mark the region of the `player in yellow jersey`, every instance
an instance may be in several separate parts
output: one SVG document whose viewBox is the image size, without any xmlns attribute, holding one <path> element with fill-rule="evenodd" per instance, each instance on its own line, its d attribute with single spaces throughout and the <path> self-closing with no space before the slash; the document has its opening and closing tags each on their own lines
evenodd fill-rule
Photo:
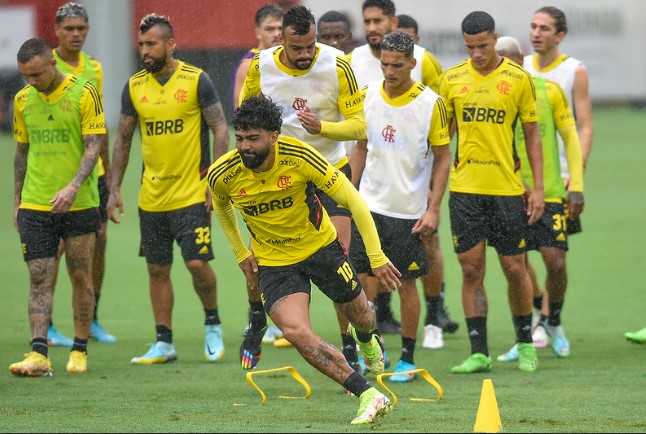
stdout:
<svg viewBox="0 0 646 434">
<path fill-rule="evenodd" d="M 391 405 L 390 401 L 347 363 L 342 352 L 312 331 L 309 315 L 311 284 L 315 284 L 349 320 L 351 332 L 362 351 L 367 364 L 375 376 L 384 371 L 383 357 L 376 335 L 372 334 L 375 324 L 375 315 L 367 300 L 345 249 L 338 239 L 336 230 L 319 198 L 314 192 L 314 186 L 325 192 L 352 213 L 365 241 L 373 272 L 385 288 L 395 291 L 400 284 L 399 272 L 382 252 L 375 226 L 365 202 L 346 176 L 312 147 L 297 139 L 280 135 L 283 122 L 281 108 L 267 97 L 261 95 L 245 98 L 234 114 L 233 124 L 236 138 L 236 149 L 217 160 L 209 169 L 207 180 L 212 193 L 214 210 L 250 287 L 258 287 L 267 313 L 305 360 L 322 373 L 360 398 L 360 408 L 351 424 L 368 424 L 387 413 Z M 247 249 L 238 229 L 236 209 L 241 213 L 250 234 L 252 250 Z"/>
<path fill-rule="evenodd" d="M 55 29 L 59 42 L 58 46 L 52 50 L 59 69 L 64 73 L 71 74 L 85 79 L 94 85 L 103 101 L 103 72 L 101 63 L 87 54 L 82 49 L 89 31 L 89 17 L 84 7 L 78 3 L 68 2 L 57 9 L 56 16 L 56 25 Z M 109 171 L 109 145 L 108 132 L 102 136 L 102 144 L 98 164 L 99 176 L 98 181 L 100 201 L 100 224 L 93 256 L 92 273 L 95 298 L 94 314 L 91 329 L 91 335 L 96 341 L 106 343 L 116 343 L 116 338 L 104 329 L 98 320 L 98 309 L 105 271 L 105 257 L 107 238 L 107 202 L 109 194 L 107 175 Z M 51 320 L 48 330 L 48 345 L 72 346 L 72 340 L 60 333 Z M 56 283 L 60 261 L 57 259 L 54 281 Z M 63 252 L 63 246 L 62 241 L 59 247 L 59 259 Z"/>
<path fill-rule="evenodd" d="M 417 369 L 414 361 L 420 312 L 420 299 L 415 280 L 428 272 L 428 262 L 425 245 L 437 230 L 441 203 L 448 180 L 450 154 L 449 145 L 450 138 L 444 103 L 436 93 L 410 76 L 416 62 L 413 56 L 414 44 L 411 36 L 401 32 L 391 32 L 384 36 L 381 45 L 381 62 L 384 79 L 371 82 L 365 88 L 364 110 L 367 127 L 367 141 L 358 141 L 351 156 L 354 177 L 359 179 L 359 191 L 368 204 L 377 228 L 384 251 L 402 273 L 399 291 L 401 318 L 401 356 L 389 380 L 395 382 L 409 382 L 415 378 L 415 374 L 406 372 Z M 358 234 L 351 243 L 351 258 L 369 298 L 373 300 L 379 288 L 373 279 L 367 279 L 370 269 L 365 253 L 360 251 L 361 243 Z"/>
<path fill-rule="evenodd" d="M 11 364 L 8 371 L 19 376 L 50 376 L 53 371 L 48 355 L 47 334 L 53 298 L 53 273 L 60 240 L 63 239 L 68 271 L 72 286 L 72 302 L 75 333 L 66 370 L 71 373 L 87 372 L 87 345 L 91 327 L 94 302 L 90 261 L 99 225 L 97 175 L 96 163 L 105 129 L 105 120 L 100 98 L 96 88 L 87 81 L 62 72 L 56 68 L 51 46 L 42 39 L 28 39 L 20 48 L 17 55 L 18 69 L 28 84 L 16 94 L 14 108 L 14 135 L 17 145 L 14 167 L 15 177 L 14 224 L 20 235 L 21 249 L 29 271 L 30 286 L 28 307 L 32 350 L 23 361 Z"/>
<path fill-rule="evenodd" d="M 224 352 L 217 300 L 216 276 L 208 261 L 213 259 L 210 218 L 211 198 L 204 177 L 211 161 L 209 145 L 209 128 L 214 134 L 213 154 L 216 159 L 228 150 L 228 129 L 220 100 L 210 79 L 201 69 L 174 58 L 173 53 L 176 47 L 172 26 L 168 17 L 152 13 L 143 17 L 139 25 L 138 48 L 145 69 L 131 76 L 123 90 L 118 136 L 114 144 L 108 212 L 111 220 L 120 223 L 116 208 L 122 216 L 124 207 L 121 196 L 121 187 L 129 157 L 133 134 L 138 122 L 142 140 L 143 170 L 139 195 L 139 208 L 141 239 L 140 255 L 146 258 L 149 280 L 149 289 L 157 336 L 156 342 L 145 355 L 130 359 L 134 364 L 153 364 L 171 362 L 177 359 L 172 332 L 173 288 L 171 277 L 174 242 L 178 243 L 186 266 L 192 278 L 193 287 L 201 302 L 205 316 L 205 336 L 204 355 L 207 361 L 213 362 L 220 359 Z"/>
<path fill-rule="evenodd" d="M 236 108 L 239 104 L 239 96 L 251 62 L 251 59 L 260 51 L 280 44 L 280 35 L 282 28 L 282 19 L 285 11 L 279 4 L 267 3 L 262 6 L 256 11 L 255 18 L 255 34 L 258 41 L 258 45 L 245 53 L 236 66 L 232 75 L 232 83 L 233 107 Z"/>
<path fill-rule="evenodd" d="M 422 344 L 423 348 L 432 349 L 442 349 L 444 345 L 443 332 L 455 333 L 460 325 L 450 318 L 444 304 L 445 294 L 444 269 L 444 258 L 440 246 L 437 230 L 433 236 L 425 242 L 426 251 L 429 263 L 429 273 L 421 277 L 426 307 L 426 314 L 424 322 L 424 336 Z M 410 34 L 415 43 L 419 43 L 418 23 L 412 16 L 400 13 L 396 30 Z M 377 308 L 380 309 L 380 299 L 387 293 L 380 293 L 377 300 Z"/>
<path fill-rule="evenodd" d="M 552 347 L 557 357 L 567 357 L 570 353 L 570 346 L 561 326 L 560 316 L 568 283 L 566 263 L 566 253 L 568 249 L 567 237 L 568 233 L 567 226 L 568 217 L 575 218 L 579 216 L 584 207 L 583 188 L 583 171 L 581 149 L 574 119 L 566 96 L 562 89 L 556 82 L 536 76 L 534 77 L 537 93 L 537 106 L 543 152 L 545 211 L 539 221 L 529 227 L 528 250 L 539 250 L 546 268 L 545 286 L 550 300 Z M 524 59 L 519 42 L 510 36 L 499 38 L 495 48 L 498 54 L 514 61 L 523 67 Z M 528 190 L 533 180 L 525 168 L 527 164 L 524 142 L 521 131 L 517 129 L 516 136 L 521 164 L 522 179 Z M 570 176 L 570 183 L 567 192 L 562 180 L 557 134 L 563 138 Z M 498 357 L 499 361 L 512 361 L 518 358 L 518 346 L 514 345 L 510 351 Z M 541 296 L 540 286 L 534 273 L 531 273 L 534 298 Z"/>
<path fill-rule="evenodd" d="M 341 51 L 316 42 L 316 29 L 315 20 L 310 10 L 302 6 L 294 6 L 287 11 L 283 18 L 283 28 L 280 47 L 263 50 L 253 59 L 241 93 L 241 101 L 250 96 L 261 94 L 270 95 L 272 99 L 283 108 L 283 134 L 305 141 L 314 147 L 330 162 L 350 177 L 350 172 L 344 140 L 355 140 L 365 134 L 365 124 L 362 113 L 363 106 L 360 91 L 353 72 Z M 323 191 L 316 192 L 334 223 L 343 246 L 349 247 L 351 236 L 351 215 L 348 210 L 340 206 Z M 355 346 L 351 336 L 347 332 L 347 320 L 337 311 L 339 326 L 348 359 L 352 364 L 357 360 Z M 262 317 L 248 329 L 241 350 L 255 353 L 254 343 L 255 337 L 261 331 Z M 251 310 L 264 317 L 261 304 L 255 303 Z M 259 296 L 250 290 L 249 297 L 251 303 Z"/>
<path fill-rule="evenodd" d="M 567 97 L 575 119 L 581 147 L 584 169 L 589 159 L 592 146 L 593 132 L 592 106 L 589 91 L 589 79 L 587 71 L 582 62 L 560 51 L 559 46 L 566 36 L 568 29 L 566 17 L 562 10 L 552 6 L 538 8 L 533 14 L 529 35 L 535 53 L 525 56 L 524 67 L 531 75 L 547 78 L 559 84 Z M 534 299 L 534 310 L 537 323 L 533 335 L 535 347 L 546 347 L 549 343 L 549 335 L 560 332 L 554 328 L 559 325 L 552 314 L 552 327 L 547 325 L 551 302 L 545 290 L 542 297 L 538 294 Z M 570 178 L 568 162 L 565 152 L 563 141 L 558 135 L 562 174 L 565 184 L 569 185 Z M 568 234 L 572 235 L 582 231 L 580 219 L 568 218 Z M 560 311 L 561 307 L 558 302 L 552 307 L 552 311 Z M 530 273 L 536 274 L 530 262 Z"/>
<path fill-rule="evenodd" d="M 486 244 L 495 247 L 508 285 L 507 292 L 519 349 L 519 370 L 530 372 L 537 368 L 536 350 L 532 344 L 531 330 L 532 308 L 531 283 L 526 266 L 526 237 L 527 223 L 533 224 L 541 217 L 544 208 L 542 152 L 537 121 L 535 88 L 531 76 L 519 65 L 499 56 L 494 49 L 497 39 L 494 19 L 485 11 L 473 11 L 462 20 L 461 28 L 468 59 L 446 70 L 440 81 L 440 94 L 445 101 L 452 132 L 457 130 L 458 138 L 450 179 L 449 211 L 454 248 L 462 269 L 462 300 L 471 347 L 471 356 L 461 364 L 452 368 L 453 373 L 487 372 L 493 368 L 487 341 L 487 298 L 484 286 Z M 518 122 L 522 123 L 534 185 L 527 197 L 519 175 L 519 159 L 515 148 L 513 128 Z"/>
</svg>

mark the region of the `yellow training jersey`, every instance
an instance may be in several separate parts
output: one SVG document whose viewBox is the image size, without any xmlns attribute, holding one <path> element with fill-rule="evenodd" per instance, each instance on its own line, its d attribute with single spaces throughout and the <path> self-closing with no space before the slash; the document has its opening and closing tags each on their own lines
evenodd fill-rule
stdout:
<svg viewBox="0 0 646 434">
<path fill-rule="evenodd" d="M 20 144 L 28 144 L 29 149 L 25 179 L 21 195 L 21 208 L 50 211 L 53 206 L 48 202 L 76 176 L 85 151 L 83 135 L 101 135 L 106 133 L 104 114 L 98 92 L 90 83 L 68 74 L 55 91 L 48 95 L 38 92 L 31 86 L 26 86 L 16 94 L 14 106 L 14 139 Z M 97 186 L 97 166 L 81 186 L 71 210 L 76 210 L 99 206 L 99 200 Z"/>
<path fill-rule="evenodd" d="M 171 211 L 205 201 L 206 186 L 203 177 L 210 163 L 209 131 L 206 123 L 203 119 L 198 99 L 198 79 L 203 70 L 178 60 L 178 67 L 169 80 L 163 85 L 158 82 L 152 73 L 143 70 L 129 78 L 129 88 L 130 98 L 138 116 L 142 143 L 143 171 L 139 196 L 139 207 L 145 211 L 156 212 Z"/>
<path fill-rule="evenodd" d="M 506 196 L 523 194 L 524 189 L 518 173 L 519 161 L 514 142 L 514 129 L 517 122 L 537 122 L 535 87 L 531 76 L 518 64 L 504 58 L 497 68 L 485 77 L 474 69 L 470 59 L 460 63 L 446 71 L 440 81 L 440 93 L 446 104 L 448 119 L 456 119 L 458 138 L 454 161 L 450 176 L 450 191 L 457 192 Z"/>
<path fill-rule="evenodd" d="M 331 195 L 338 190 L 343 182 L 349 182 L 343 173 L 336 169 L 309 145 L 294 138 L 279 136 L 275 146 L 276 158 L 272 169 L 258 174 L 245 167 L 237 149 L 229 152 L 220 158 L 210 167 L 207 178 L 216 208 L 223 208 L 230 202 L 239 210 L 249 231 L 254 254 L 260 266 L 282 266 L 298 263 L 308 258 L 322 247 L 331 243 L 336 237 L 336 231 L 314 191 L 314 185 Z"/>
</svg>

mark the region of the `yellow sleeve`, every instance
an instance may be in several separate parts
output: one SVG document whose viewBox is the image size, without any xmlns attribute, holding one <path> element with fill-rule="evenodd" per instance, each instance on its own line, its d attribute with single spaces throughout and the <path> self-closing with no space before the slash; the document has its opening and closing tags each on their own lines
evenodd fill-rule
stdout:
<svg viewBox="0 0 646 434">
<path fill-rule="evenodd" d="M 386 264 L 390 261 L 383 252 L 381 246 L 378 234 L 374 222 L 367 204 L 363 198 L 349 180 L 346 178 L 335 192 L 330 195 L 337 203 L 343 206 L 351 211 L 353 219 L 359 231 L 364 242 L 368 258 L 372 269 Z"/>
<path fill-rule="evenodd" d="M 521 85 L 523 89 L 521 96 L 519 112 L 520 119 L 522 123 L 538 122 L 537 121 L 536 93 L 534 81 L 527 73 L 526 79 L 522 80 Z"/>
<path fill-rule="evenodd" d="M 248 72 L 239 95 L 239 105 L 247 97 L 261 94 L 260 81 L 259 57 L 259 53 L 253 57 L 251 61 Z"/>
<path fill-rule="evenodd" d="M 442 98 L 441 97 L 436 100 L 431 121 L 428 137 L 428 143 L 432 146 L 441 146 L 449 144 L 450 138 L 447 114 L 446 107 Z"/>
<path fill-rule="evenodd" d="M 441 64 L 433 54 L 426 49 L 422 61 L 422 83 L 431 88 L 434 92 L 439 93 L 439 82 L 444 70 Z"/>
<path fill-rule="evenodd" d="M 19 91 L 14 98 L 14 115 L 13 134 L 15 142 L 24 143 L 29 143 L 29 136 L 27 126 L 24 119 L 24 110 L 26 103 L 29 90 L 29 85 Z"/>
<path fill-rule="evenodd" d="M 98 134 L 106 134 L 105 117 L 101 100 L 99 93 L 95 87 L 90 83 L 86 82 L 83 87 L 81 94 L 80 108 L 81 112 L 81 135 Z"/>
<path fill-rule="evenodd" d="M 216 188 L 210 187 L 212 195 L 213 210 L 232 249 L 238 264 L 253 254 L 247 248 L 241 236 L 238 225 L 235 209 L 228 196 L 224 196 L 217 190 L 217 183 Z"/>
<path fill-rule="evenodd" d="M 365 136 L 366 128 L 363 112 L 363 108 L 364 98 L 355 76 L 348 62 L 343 57 L 337 57 L 337 72 L 339 85 L 338 108 L 344 119 L 337 122 L 321 121 L 321 130 L 320 135 L 335 140 L 343 141 L 350 140 L 356 140 Z"/>
<path fill-rule="evenodd" d="M 583 159 L 581 146 L 577 130 L 575 125 L 572 125 L 565 128 L 558 128 L 558 132 L 563 140 L 567 160 L 570 173 L 570 180 L 568 189 L 571 191 L 583 192 Z"/>
<path fill-rule="evenodd" d="M 563 142 L 570 173 L 569 190 L 577 192 L 583 192 L 583 161 L 582 150 L 576 126 L 576 123 L 566 96 L 563 90 L 556 82 L 545 81 L 548 92 L 554 119 L 555 125 Z"/>
</svg>

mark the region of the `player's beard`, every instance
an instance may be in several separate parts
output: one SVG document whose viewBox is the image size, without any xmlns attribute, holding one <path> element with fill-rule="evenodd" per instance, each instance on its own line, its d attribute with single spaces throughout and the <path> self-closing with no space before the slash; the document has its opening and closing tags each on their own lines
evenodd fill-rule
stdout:
<svg viewBox="0 0 646 434">
<path fill-rule="evenodd" d="M 285 49 L 285 54 L 289 62 L 294 68 L 294 69 L 301 70 L 307 70 L 312 65 L 314 58 L 315 57 L 307 58 L 292 58 L 288 55 L 286 50 Z"/>
<path fill-rule="evenodd" d="M 143 63 L 144 68 L 149 72 L 153 73 L 158 72 L 162 70 L 166 63 L 166 58 L 156 58 L 148 55 L 147 59 L 151 59 L 153 63 Z"/>
<path fill-rule="evenodd" d="M 255 169 L 259 167 L 264 163 L 267 158 L 269 154 L 269 145 L 267 147 L 257 152 L 245 152 L 247 153 L 240 152 L 243 163 L 247 168 L 251 169 Z"/>
</svg>

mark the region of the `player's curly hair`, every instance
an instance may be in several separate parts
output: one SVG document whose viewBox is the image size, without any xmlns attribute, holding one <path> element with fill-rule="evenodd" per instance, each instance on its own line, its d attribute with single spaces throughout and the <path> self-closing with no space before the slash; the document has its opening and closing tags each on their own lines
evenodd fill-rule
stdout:
<svg viewBox="0 0 646 434">
<path fill-rule="evenodd" d="M 385 35 L 381 43 L 381 47 L 382 51 L 389 51 L 402 53 L 409 59 L 414 56 L 414 43 L 412 37 L 408 34 L 403 32 L 395 31 L 396 32 L 391 32 Z"/>
<path fill-rule="evenodd" d="M 275 131 L 280 132 L 282 124 L 282 108 L 272 101 L 270 97 L 262 95 L 253 96 L 246 98 L 234 112 L 232 123 L 234 130 L 241 131 L 247 131 L 253 129 L 262 129 L 268 131 Z"/>
</svg>

